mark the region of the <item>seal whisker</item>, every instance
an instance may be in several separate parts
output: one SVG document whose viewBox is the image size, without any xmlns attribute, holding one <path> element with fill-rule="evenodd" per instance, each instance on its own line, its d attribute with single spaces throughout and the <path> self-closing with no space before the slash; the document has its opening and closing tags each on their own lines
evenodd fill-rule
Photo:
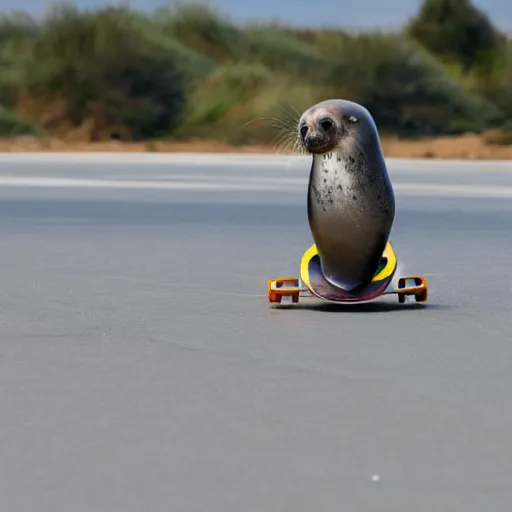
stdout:
<svg viewBox="0 0 512 512">
<path fill-rule="evenodd" d="M 289 151 L 293 152 L 296 144 L 296 138 L 290 134 L 285 133 L 277 136 L 275 141 L 274 146 L 277 151 Z"/>
<path fill-rule="evenodd" d="M 291 142 L 295 139 L 296 135 L 295 130 L 293 130 L 288 126 L 287 122 L 281 119 L 272 117 L 268 117 L 266 118 L 257 118 L 252 120 L 245 123 L 245 127 L 257 121 L 269 121 L 274 129 L 276 129 L 276 133 L 271 136 L 268 144 L 274 146 L 274 149 L 285 148 L 291 146 Z"/>
<path fill-rule="evenodd" d="M 285 147 L 289 146 L 291 141 L 296 135 L 295 130 L 290 125 L 288 121 L 275 117 L 259 117 L 247 121 L 243 126 L 245 128 L 258 122 L 269 122 L 271 127 L 277 132 L 273 135 L 272 134 L 268 143 L 276 148 Z"/>
<path fill-rule="evenodd" d="M 297 129 L 298 121 L 290 117 L 287 117 L 283 116 L 283 118 L 273 118 L 274 122 L 282 126 L 286 126 L 290 129 L 295 130 Z"/>
<path fill-rule="evenodd" d="M 299 112 L 291 103 L 287 102 L 286 101 L 286 105 L 292 110 L 293 110 L 293 113 L 287 112 L 284 106 L 281 107 L 284 112 L 296 121 L 298 121 L 298 118 L 299 120 L 301 115 Z"/>
<path fill-rule="evenodd" d="M 273 127 L 277 129 L 277 133 L 275 138 L 278 149 L 290 151 L 296 154 L 298 136 L 297 125 L 292 119 L 275 118 L 274 121 Z"/>
<path fill-rule="evenodd" d="M 258 117 L 260 118 L 255 118 L 250 120 L 245 123 L 244 124 L 244 128 L 250 125 L 251 124 L 253 124 L 258 121 L 270 121 L 274 120 L 274 118 Z"/>
<path fill-rule="evenodd" d="M 307 152 L 303 145 L 301 140 L 299 136 L 297 134 L 294 139 L 294 141 L 291 152 L 294 154 L 301 156 L 306 154 Z"/>
<path fill-rule="evenodd" d="M 290 112 L 285 105 L 282 105 L 278 108 L 281 112 L 281 117 L 289 126 L 293 126 L 295 130 L 298 124 L 300 118 L 300 114 L 294 108 L 291 104 L 286 104 L 295 112 Z"/>
<path fill-rule="evenodd" d="M 259 121 L 270 121 L 272 127 L 277 128 L 285 128 L 291 131 L 292 125 L 285 120 L 279 118 L 273 117 L 258 117 L 260 118 L 255 118 L 251 120 L 244 123 L 244 128 Z M 295 129 L 294 125 L 292 129 Z"/>
<path fill-rule="evenodd" d="M 243 127 L 247 127 L 258 122 L 269 122 L 271 127 L 277 132 L 271 138 L 269 142 L 277 152 L 290 152 L 293 154 L 304 154 L 304 148 L 301 142 L 298 130 L 298 126 L 300 115 L 296 108 L 292 105 L 288 103 L 279 107 L 280 112 L 280 116 L 259 117 L 251 120 L 245 123 Z"/>
</svg>

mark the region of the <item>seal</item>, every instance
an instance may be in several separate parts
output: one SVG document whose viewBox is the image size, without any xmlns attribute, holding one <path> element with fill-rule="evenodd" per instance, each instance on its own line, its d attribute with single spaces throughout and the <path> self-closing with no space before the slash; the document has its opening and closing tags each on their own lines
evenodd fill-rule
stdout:
<svg viewBox="0 0 512 512">
<path fill-rule="evenodd" d="M 387 170 L 378 132 L 374 119 L 368 110 L 361 105 L 347 100 L 333 99 L 315 104 L 302 113 L 298 123 L 299 141 L 312 158 L 307 197 L 307 209 L 310 229 L 317 249 L 325 279 L 333 285 L 351 293 L 361 290 L 370 283 L 377 270 L 390 235 L 395 215 L 395 198 Z"/>
</svg>

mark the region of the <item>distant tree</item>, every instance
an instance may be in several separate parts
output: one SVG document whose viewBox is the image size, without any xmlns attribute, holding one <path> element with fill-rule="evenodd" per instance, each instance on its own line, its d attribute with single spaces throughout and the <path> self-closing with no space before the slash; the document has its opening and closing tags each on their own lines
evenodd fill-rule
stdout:
<svg viewBox="0 0 512 512">
<path fill-rule="evenodd" d="M 507 39 L 494 26 L 487 15 L 472 4 L 471 0 L 424 0 L 419 12 L 411 21 L 407 29 L 408 34 L 443 61 L 458 61 L 464 70 L 468 70 L 484 61 L 494 57 L 502 49 Z"/>
</svg>

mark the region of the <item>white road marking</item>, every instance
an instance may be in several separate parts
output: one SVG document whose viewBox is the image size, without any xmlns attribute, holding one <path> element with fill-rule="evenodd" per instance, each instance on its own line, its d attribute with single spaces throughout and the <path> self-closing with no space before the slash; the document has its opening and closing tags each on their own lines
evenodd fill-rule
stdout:
<svg viewBox="0 0 512 512">
<path fill-rule="evenodd" d="M 264 191 L 269 190 L 293 192 L 296 187 L 305 192 L 309 178 L 309 170 L 288 174 L 270 171 L 245 173 L 241 172 L 198 172 L 197 168 L 189 172 L 170 172 L 164 173 L 123 171 L 105 172 L 101 175 L 81 169 L 77 176 L 68 167 L 63 166 L 60 173 L 54 168 L 49 171 L 42 168 L 41 173 L 34 172 L 24 173 L 23 170 L 16 172 L 11 169 L 3 173 L 0 164 L 0 186 L 76 188 L 110 188 L 190 190 L 219 190 L 232 191 L 243 190 Z M 422 182 L 407 182 L 405 176 L 398 179 L 391 176 L 392 183 L 396 192 L 402 195 L 439 196 L 478 197 L 510 197 L 512 182 L 507 180 L 503 185 L 485 185 L 485 173 L 480 173 L 480 179 L 472 180 L 472 184 L 450 183 L 449 173 L 445 173 L 445 178 L 438 181 Z M 102 168 L 91 166 L 90 170 L 97 170 Z M 509 181 L 510 186 L 504 185 Z"/>
<path fill-rule="evenodd" d="M 397 195 L 408 196 L 431 197 L 451 197 L 484 198 L 512 198 L 512 187 L 500 186 L 484 186 L 479 184 L 471 185 L 438 184 L 426 183 L 403 183 L 394 183 L 393 187 Z"/>
<path fill-rule="evenodd" d="M 7 187 L 79 188 L 100 189 L 163 190 L 189 190 L 219 192 L 242 191 L 258 191 L 296 193 L 304 194 L 307 186 L 303 179 L 256 179 L 246 180 L 242 178 L 223 181 L 215 180 L 214 176 L 212 181 L 165 181 L 94 179 L 42 177 L 26 177 L 0 176 L 0 186 Z M 397 195 L 423 197 L 457 197 L 490 198 L 512 198 L 512 187 L 468 185 L 419 183 L 400 182 L 392 184 Z"/>
<path fill-rule="evenodd" d="M 139 190 L 143 189 L 158 190 L 189 190 L 234 191 L 245 190 L 250 191 L 265 190 L 272 191 L 278 188 L 277 184 L 237 183 L 213 182 L 177 181 L 159 181 L 92 179 L 66 178 L 32 178 L 0 177 L 0 186 L 11 187 L 32 187 L 55 188 L 84 188 L 107 189 L 126 189 Z M 288 190 L 287 186 L 284 190 Z"/>
<path fill-rule="evenodd" d="M 33 164 L 42 163 L 63 163 L 68 165 L 74 163 L 128 164 L 132 165 L 137 164 L 150 165 L 154 164 L 215 165 L 250 166 L 262 167 L 269 164 L 284 165 L 289 161 L 307 162 L 309 158 L 283 155 L 260 154 L 184 153 L 117 153 L 113 152 L 99 153 L 52 153 L 0 153 L 0 163 L 29 163 Z"/>
<path fill-rule="evenodd" d="M 227 192 L 232 191 L 245 191 L 292 192 L 305 193 L 306 185 L 302 179 L 238 180 L 218 181 L 214 179 L 210 181 L 160 181 L 138 180 L 87 179 L 75 178 L 45 178 L 0 176 L 0 186 L 9 187 L 77 188 L 108 189 L 155 190 L 197 190 Z M 409 196 L 432 197 L 469 197 L 512 198 L 512 187 L 469 185 L 464 185 L 421 183 L 401 183 L 393 184 L 396 195 Z"/>
<path fill-rule="evenodd" d="M 140 152 L 130 153 L 126 152 L 82 153 L 53 153 L 49 152 L 35 153 L 0 153 L 0 163 L 22 163 L 37 164 L 60 163 L 68 165 L 75 163 L 90 163 L 136 165 L 166 165 L 179 164 L 184 166 L 211 165 L 254 167 L 265 167 L 274 166 L 283 170 L 290 170 L 292 164 L 298 164 L 306 169 L 310 167 L 311 157 L 307 156 L 268 154 L 179 153 L 148 153 Z M 409 173 L 424 172 L 448 172 L 453 173 L 484 172 L 489 170 L 508 173 L 512 172 L 512 160 L 460 160 L 385 158 L 390 172 L 405 172 Z"/>
</svg>

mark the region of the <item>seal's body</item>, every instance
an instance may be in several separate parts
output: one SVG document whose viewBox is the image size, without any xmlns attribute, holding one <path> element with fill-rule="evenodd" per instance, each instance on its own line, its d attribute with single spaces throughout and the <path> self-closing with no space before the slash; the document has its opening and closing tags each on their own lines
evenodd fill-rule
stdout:
<svg viewBox="0 0 512 512">
<path fill-rule="evenodd" d="M 329 100 L 314 105 L 304 112 L 299 121 L 300 138 L 305 148 L 313 157 L 308 190 L 308 215 L 311 232 L 318 251 L 324 276 L 330 283 L 346 291 L 354 292 L 370 283 L 377 270 L 393 225 L 395 213 L 395 205 L 393 189 L 388 175 L 376 125 L 370 113 L 361 105 L 346 100 Z"/>
</svg>

